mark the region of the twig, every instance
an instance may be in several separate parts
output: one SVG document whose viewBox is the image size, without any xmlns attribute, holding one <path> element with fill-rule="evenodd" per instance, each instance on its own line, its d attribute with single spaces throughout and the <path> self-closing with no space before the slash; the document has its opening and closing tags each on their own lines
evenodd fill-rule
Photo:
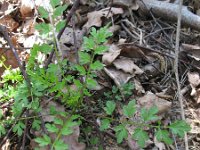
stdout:
<svg viewBox="0 0 200 150">
<path fill-rule="evenodd" d="M 28 124 L 28 120 L 26 120 L 25 123 L 25 129 L 23 134 L 22 147 L 22 148 L 20 149 L 25 150 L 26 136 L 27 131 L 28 127 L 27 128 Z M 29 112 L 27 110 L 25 113 L 25 116 L 28 116 L 29 114 Z"/>
<path fill-rule="evenodd" d="M 64 31 L 68 24 L 68 23 L 70 20 L 72 16 L 76 10 L 79 5 L 80 1 L 81 0 L 76 0 L 74 3 L 74 4 L 71 9 L 66 19 L 66 21 L 65 25 L 59 33 L 58 33 L 57 38 L 59 41 Z M 45 65 L 45 68 L 46 70 L 51 61 L 53 57 L 54 53 L 55 50 L 53 49 L 50 54 L 48 59 Z"/>
<path fill-rule="evenodd" d="M 178 64 L 179 58 L 178 60 L 179 52 L 179 48 L 180 36 L 181 20 L 182 14 L 182 10 L 183 0 L 180 0 L 178 10 L 178 16 L 177 27 L 176 38 L 175 53 L 174 68 L 175 74 L 177 85 L 178 99 L 180 104 L 181 110 L 181 114 L 182 120 L 185 120 L 185 116 L 183 104 L 183 97 L 181 92 L 181 88 L 179 79 Z M 184 137 L 185 145 L 185 149 L 188 150 L 189 150 L 188 145 L 188 140 L 186 132 Z"/>
</svg>

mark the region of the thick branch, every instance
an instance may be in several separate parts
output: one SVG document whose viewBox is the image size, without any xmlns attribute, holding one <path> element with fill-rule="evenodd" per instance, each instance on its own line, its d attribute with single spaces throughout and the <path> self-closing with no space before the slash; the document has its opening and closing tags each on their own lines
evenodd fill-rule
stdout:
<svg viewBox="0 0 200 150">
<path fill-rule="evenodd" d="M 137 3 L 139 4 L 141 12 L 142 11 L 146 15 L 150 15 L 149 11 L 151 8 L 151 10 L 156 17 L 160 17 L 165 19 L 173 21 L 177 21 L 178 16 L 177 11 L 179 6 L 177 4 L 164 2 L 155 0 L 142 0 L 144 1 L 138 0 Z M 199 16 L 194 14 L 188 10 L 186 6 L 183 6 L 182 9 L 182 18 L 181 22 L 183 26 L 184 25 L 192 28 L 196 30 L 200 31 L 200 18 Z"/>
</svg>

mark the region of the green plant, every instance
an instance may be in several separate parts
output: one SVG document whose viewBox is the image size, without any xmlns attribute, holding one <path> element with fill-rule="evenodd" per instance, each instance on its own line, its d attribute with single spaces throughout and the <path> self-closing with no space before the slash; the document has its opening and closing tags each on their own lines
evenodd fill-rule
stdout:
<svg viewBox="0 0 200 150">
<path fill-rule="evenodd" d="M 183 137 L 185 132 L 187 132 L 190 130 L 190 126 L 184 121 L 176 121 L 169 125 L 163 126 L 162 125 L 157 115 L 158 111 L 157 107 L 154 106 L 148 109 L 144 108 L 141 109 L 140 113 L 140 117 L 139 121 L 138 119 L 133 121 L 134 115 L 138 111 L 136 107 L 136 103 L 135 100 L 130 100 L 128 104 L 127 105 L 123 105 L 122 110 L 123 115 L 127 118 L 126 119 L 120 120 L 114 119 L 113 114 L 114 116 L 116 103 L 113 101 L 108 101 L 106 102 L 106 106 L 104 109 L 106 114 L 107 115 L 102 117 L 101 121 L 100 130 L 103 131 L 112 127 L 114 130 L 116 134 L 117 142 L 120 143 L 125 139 L 128 138 L 128 132 L 127 127 L 130 126 L 134 126 L 134 130 L 132 134 L 132 138 L 137 141 L 138 145 L 142 148 L 145 147 L 145 143 L 149 138 L 148 134 L 146 130 L 147 129 L 154 129 L 155 131 L 155 137 L 156 137 L 158 141 L 162 141 L 166 143 L 167 144 L 172 144 L 172 140 L 170 137 L 170 132 L 181 137 Z M 118 124 L 115 123 L 118 122 Z"/>
</svg>

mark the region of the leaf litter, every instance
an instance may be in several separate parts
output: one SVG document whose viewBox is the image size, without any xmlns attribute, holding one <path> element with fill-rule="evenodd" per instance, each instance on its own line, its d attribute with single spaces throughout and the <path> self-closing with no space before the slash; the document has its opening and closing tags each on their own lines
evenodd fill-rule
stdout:
<svg viewBox="0 0 200 150">
<path fill-rule="evenodd" d="M 109 51 L 103 54 L 101 58 L 96 58 L 102 60 L 105 65 L 104 70 L 105 75 L 110 78 L 104 80 L 106 86 L 102 86 L 99 90 L 95 92 L 94 96 L 103 98 L 102 93 L 111 90 L 108 85 L 115 85 L 120 88 L 123 84 L 133 81 L 135 88 L 133 91 L 134 94 L 128 98 L 122 103 L 128 103 L 131 97 L 136 98 L 138 110 L 142 107 L 149 108 L 155 105 L 158 107 L 158 113 L 164 122 L 169 122 L 180 118 L 179 109 L 179 105 L 176 99 L 176 88 L 173 73 L 173 64 L 171 63 L 174 56 L 173 50 L 175 42 L 175 31 L 174 24 L 164 19 L 157 18 L 150 12 L 152 19 L 147 18 L 140 9 L 140 5 L 137 1 L 123 0 L 115 0 L 106 3 L 98 2 L 81 1 L 78 12 L 76 10 L 75 21 L 76 30 L 71 26 L 72 22 L 70 20 L 69 24 L 60 40 L 64 58 L 65 56 L 73 62 L 75 60 L 73 52 L 75 46 L 81 49 L 83 36 L 88 34 L 88 30 L 92 27 L 101 27 L 109 23 L 111 26 L 110 30 L 114 35 L 107 44 L 109 47 Z M 181 38 L 182 45 L 182 49 L 180 53 L 180 75 L 182 88 L 191 85 L 184 96 L 184 102 L 187 120 L 193 128 L 189 134 L 189 147 L 199 149 L 199 137 L 200 129 L 198 125 L 200 123 L 199 112 L 200 94 L 199 83 L 200 85 L 199 74 L 199 61 L 200 37 L 197 31 L 183 27 Z M 0 15 L 0 24 L 5 25 L 13 36 L 17 38 L 15 41 L 15 47 L 19 48 L 18 53 L 22 53 L 22 48 L 25 52 L 27 47 L 32 47 L 34 43 L 39 43 L 43 40 L 38 38 L 38 34 L 34 29 L 35 22 L 44 22 L 37 16 L 35 17 L 37 11 L 37 7 L 42 4 L 41 0 L 36 1 L 35 4 L 31 1 L 21 0 L 23 1 L 5 1 L 1 2 Z M 82 131 L 87 123 L 82 126 L 76 126 L 72 129 L 76 132 L 62 139 L 70 144 L 70 149 L 82 150 L 86 149 L 86 145 L 94 147 L 93 149 L 97 148 L 98 144 L 90 145 L 88 141 L 84 140 L 85 144 L 78 141 L 86 137 L 92 137 L 91 133 L 95 136 L 99 135 L 99 131 L 92 132 L 87 135 L 83 135 Z M 139 148 L 135 140 L 132 139 L 129 134 L 128 139 L 122 146 L 117 145 L 112 136 L 113 131 L 103 134 L 100 138 L 101 143 L 108 149 L 131 149 L 135 150 Z M 151 136 L 148 142 L 146 142 L 145 149 L 166 149 L 166 145 L 162 142 L 158 142 L 152 131 L 146 130 Z M 43 110 L 42 114 L 44 122 L 53 122 L 52 115 L 46 116 L 49 112 L 49 103 L 57 109 L 65 111 L 65 108 L 56 101 L 50 101 Z M 96 121 L 96 114 L 103 114 L 96 106 L 98 102 L 95 98 L 91 98 L 91 108 L 87 108 L 90 114 L 84 114 L 86 118 L 91 119 L 92 123 Z M 10 52 L 3 49 L 6 45 L 2 43 L 6 42 L 1 40 L 1 45 L 0 52 L 7 60 L 5 65 L 10 65 L 14 68 L 18 67 L 15 59 Z M 194 13 L 198 13 L 199 5 L 195 5 L 193 0 L 184 4 L 194 7 Z M 8 140 L 1 148 L 9 149 L 12 142 Z M 37 133 L 32 132 L 30 136 L 38 136 L 43 134 L 41 131 Z M 180 139 L 176 139 L 177 147 L 182 147 Z M 33 149 L 36 146 L 32 139 L 29 140 Z M 131 132 L 135 126 L 131 126 L 126 129 Z M 73 37 L 74 31 L 77 39 L 75 44 Z M 123 117 L 120 112 L 120 107 L 118 110 L 119 118 Z M 0 68 L 0 75 L 4 71 Z M 124 21 L 124 19 L 128 20 L 129 24 Z M 95 130 L 95 124 L 91 127 Z M 56 137 L 52 133 L 51 137 Z M 94 114 L 94 118 L 90 117 Z M 167 94 L 170 99 L 167 99 Z M 155 52 L 157 56 L 153 55 Z"/>
</svg>

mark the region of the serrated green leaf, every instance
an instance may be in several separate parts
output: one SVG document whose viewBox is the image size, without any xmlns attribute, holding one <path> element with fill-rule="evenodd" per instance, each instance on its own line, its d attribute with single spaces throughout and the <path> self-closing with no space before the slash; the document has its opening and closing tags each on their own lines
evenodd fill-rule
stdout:
<svg viewBox="0 0 200 150">
<path fill-rule="evenodd" d="M 50 32 L 51 31 L 50 26 L 50 24 L 42 23 L 38 24 L 36 24 L 35 27 L 35 29 L 39 31 L 41 35 L 42 34 L 46 34 Z"/>
<path fill-rule="evenodd" d="M 155 134 L 156 137 L 158 141 L 162 141 L 169 145 L 173 143 L 172 139 L 169 137 L 169 132 L 167 130 L 163 130 L 159 129 Z"/>
<path fill-rule="evenodd" d="M 51 143 L 51 141 L 50 137 L 49 137 L 46 135 L 42 136 L 44 137 L 39 137 L 34 140 L 38 143 L 40 144 L 38 145 L 42 147 L 43 146 L 45 146 Z"/>
<path fill-rule="evenodd" d="M 54 123 L 59 125 L 63 125 L 63 120 L 59 118 L 55 118 L 54 121 Z"/>
<path fill-rule="evenodd" d="M 6 133 L 6 131 L 3 125 L 0 125 L 0 137 Z"/>
<path fill-rule="evenodd" d="M 58 133 L 59 129 L 53 124 L 48 124 L 48 122 L 45 126 L 49 132 L 54 133 Z"/>
<path fill-rule="evenodd" d="M 35 118 L 32 124 L 32 128 L 36 130 L 39 130 L 40 129 L 41 121 L 36 119 Z"/>
<path fill-rule="evenodd" d="M 81 65 L 83 65 L 89 63 L 91 59 L 89 54 L 88 53 L 79 51 L 79 60 Z"/>
<path fill-rule="evenodd" d="M 52 50 L 52 46 L 48 44 L 43 43 L 40 47 L 40 51 L 45 54 L 47 54 L 51 52 Z"/>
<path fill-rule="evenodd" d="M 116 133 L 117 141 L 117 143 L 120 143 L 124 140 L 122 139 L 126 139 L 128 137 L 128 133 L 127 130 L 124 125 L 118 125 L 120 126 L 116 126 L 114 129 Z"/>
<path fill-rule="evenodd" d="M 135 105 L 135 101 L 133 100 L 129 102 L 128 105 L 123 106 L 123 114 L 128 117 L 132 117 L 133 115 L 136 111 Z"/>
<path fill-rule="evenodd" d="M 141 128 L 137 128 L 134 130 L 134 134 L 132 135 L 133 139 L 137 140 L 138 145 L 142 148 L 146 147 L 145 146 L 145 142 L 149 139 L 147 132 L 143 131 Z"/>
<path fill-rule="evenodd" d="M 66 5 L 62 5 L 64 6 L 60 6 L 56 7 L 53 13 L 53 16 L 54 18 L 62 15 L 65 10 L 66 10 L 68 6 Z"/>
<path fill-rule="evenodd" d="M 94 52 L 96 54 L 100 54 L 98 55 L 102 54 L 108 50 L 108 47 L 103 45 L 101 45 L 97 47 Z"/>
<path fill-rule="evenodd" d="M 58 32 L 65 27 L 66 21 L 64 20 L 59 21 L 56 25 L 56 32 Z"/>
<path fill-rule="evenodd" d="M 86 81 L 87 88 L 90 89 L 94 88 L 98 85 L 97 84 L 96 80 L 95 80 L 91 78 L 87 78 Z"/>
<path fill-rule="evenodd" d="M 172 131 L 173 133 L 179 135 L 181 137 L 183 137 L 185 132 L 187 132 L 191 130 L 191 128 L 186 122 L 182 120 L 177 120 L 179 121 L 176 121 L 170 125 L 168 126 Z"/>
<path fill-rule="evenodd" d="M 84 42 L 83 43 L 85 51 L 88 51 L 94 49 L 95 45 L 94 39 L 86 37 L 84 37 L 83 40 Z"/>
<path fill-rule="evenodd" d="M 104 109 L 106 112 L 106 114 L 111 115 L 112 115 L 113 111 L 115 110 L 116 104 L 115 102 L 111 101 L 107 101 L 106 103 L 106 107 L 104 107 Z"/>
<path fill-rule="evenodd" d="M 60 0 L 50 0 L 50 3 L 53 8 L 57 7 L 56 6 L 60 5 Z"/>
<path fill-rule="evenodd" d="M 17 132 L 18 136 L 21 136 L 25 127 L 25 124 L 22 122 L 20 121 L 14 126 L 13 131 L 13 132 Z"/>
<path fill-rule="evenodd" d="M 76 65 L 75 67 L 80 74 L 81 75 L 86 75 L 86 71 L 84 67 L 80 65 Z"/>
<path fill-rule="evenodd" d="M 55 150 L 68 150 L 69 148 L 70 147 L 61 140 L 57 140 L 56 142 L 55 140 L 54 146 Z"/>
<path fill-rule="evenodd" d="M 110 126 L 110 120 L 108 119 L 105 119 L 101 120 L 100 132 L 101 131 L 103 131 L 109 128 Z"/>
<path fill-rule="evenodd" d="M 159 117 L 156 115 L 158 112 L 158 108 L 155 106 L 151 107 L 150 109 L 142 108 L 141 112 L 141 116 L 144 121 L 146 122 L 147 121 L 155 120 Z"/>
<path fill-rule="evenodd" d="M 93 70 L 99 70 L 103 69 L 104 65 L 99 61 L 98 60 L 96 61 L 90 65 L 90 68 Z"/>
<path fill-rule="evenodd" d="M 39 6 L 38 10 L 42 18 L 48 19 L 49 15 L 49 13 L 44 7 L 40 6 Z"/>
</svg>

